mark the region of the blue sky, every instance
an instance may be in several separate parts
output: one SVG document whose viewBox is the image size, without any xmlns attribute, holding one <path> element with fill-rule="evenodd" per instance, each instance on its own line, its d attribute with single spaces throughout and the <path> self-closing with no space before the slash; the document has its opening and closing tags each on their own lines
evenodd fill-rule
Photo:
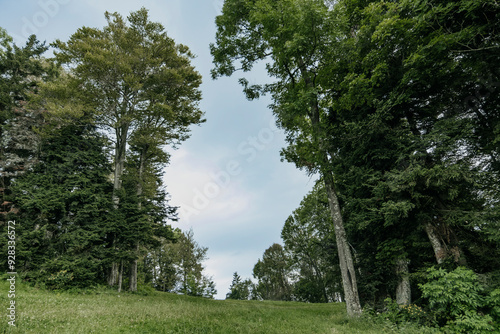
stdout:
<svg viewBox="0 0 500 334">
<path fill-rule="evenodd" d="M 286 219 L 298 205 L 307 192 L 311 190 L 315 180 L 308 177 L 291 164 L 280 161 L 279 150 L 285 146 L 283 133 L 275 127 L 274 119 L 268 107 L 270 100 L 266 98 L 247 102 L 237 81 L 243 75 L 253 84 L 268 81 L 263 65 L 246 74 L 239 73 L 233 77 L 213 80 L 209 77 L 212 64 L 209 47 L 215 36 L 215 19 L 222 7 L 223 0 L 153 0 L 145 1 L 119 0 L 0 0 L 0 23 L 20 46 L 30 34 L 35 33 L 39 40 L 50 43 L 56 39 L 66 40 L 80 27 L 85 26 L 102 28 L 106 23 L 104 17 L 104 11 L 118 12 L 125 17 L 132 11 L 145 7 L 150 10 L 151 19 L 164 25 L 168 33 L 176 42 L 187 45 L 197 57 L 192 63 L 203 76 L 201 109 L 205 112 L 206 123 L 192 128 L 192 136 L 176 150 L 172 150 L 171 164 L 165 171 L 165 184 L 172 197 L 171 204 L 180 206 L 180 221 L 173 225 L 184 230 L 193 229 L 195 238 L 200 245 L 209 248 L 205 272 L 214 279 L 218 292 L 216 298 L 223 299 L 228 291 L 232 275 L 236 271 L 244 278 L 250 278 L 254 265 L 266 249 L 275 242 L 281 242 L 280 231 Z"/>
</svg>

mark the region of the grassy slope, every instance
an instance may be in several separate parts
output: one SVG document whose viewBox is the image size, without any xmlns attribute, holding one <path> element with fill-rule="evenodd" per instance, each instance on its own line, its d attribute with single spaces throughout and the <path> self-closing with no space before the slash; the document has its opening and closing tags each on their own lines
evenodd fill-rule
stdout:
<svg viewBox="0 0 500 334">
<path fill-rule="evenodd" d="M 83 294 L 55 293 L 24 286 L 17 283 L 16 293 L 17 317 L 15 330 L 8 326 L 6 318 L 8 303 L 6 280 L 0 281 L 0 333 L 169 333 L 261 333 L 265 334 L 278 333 L 382 333 L 383 329 L 365 320 L 346 320 L 345 304 L 309 304 L 289 302 L 227 301 L 210 300 L 157 292 L 147 296 L 109 291 L 101 293 Z"/>
</svg>

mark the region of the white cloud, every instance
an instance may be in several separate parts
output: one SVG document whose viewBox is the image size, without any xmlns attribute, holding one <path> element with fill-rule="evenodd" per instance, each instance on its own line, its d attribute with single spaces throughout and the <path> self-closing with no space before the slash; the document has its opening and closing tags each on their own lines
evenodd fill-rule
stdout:
<svg viewBox="0 0 500 334">
<path fill-rule="evenodd" d="M 171 205 L 180 206 L 180 214 L 181 222 L 189 224 L 200 222 L 228 220 L 242 213 L 250 207 L 252 200 L 251 194 L 242 187 L 238 178 L 240 170 L 236 164 L 230 163 L 222 164 L 222 168 L 218 166 L 217 160 L 202 160 L 187 150 L 182 148 L 172 153 L 171 165 L 167 168 L 164 179 L 172 198 Z"/>
<path fill-rule="evenodd" d="M 216 285 L 217 292 L 216 299 L 225 299 L 226 293 L 228 293 L 232 280 L 234 272 L 238 273 L 243 280 L 249 278 L 253 280 L 252 273 L 253 267 L 257 261 L 262 255 L 262 253 L 251 250 L 240 252 L 227 253 L 227 252 L 211 254 L 209 259 L 204 263 L 206 267 L 204 273 L 208 276 L 213 278 Z"/>
</svg>

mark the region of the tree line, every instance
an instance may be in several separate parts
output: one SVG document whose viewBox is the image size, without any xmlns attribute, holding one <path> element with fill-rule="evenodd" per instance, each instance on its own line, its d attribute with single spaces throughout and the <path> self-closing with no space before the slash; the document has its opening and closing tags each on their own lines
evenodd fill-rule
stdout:
<svg viewBox="0 0 500 334">
<path fill-rule="evenodd" d="M 249 82 L 245 77 L 239 80 L 248 99 L 255 99 L 266 93 L 272 97 L 271 109 L 279 127 L 285 131 L 288 146 L 282 149 L 282 158 L 310 174 L 319 176 L 321 184 L 286 222 L 283 230 L 284 252 L 291 255 L 291 271 L 298 274 L 296 292 L 305 287 L 320 300 L 333 300 L 339 292 L 350 316 L 360 315 L 364 306 L 380 306 L 388 296 L 401 305 L 408 305 L 413 301 L 453 309 L 453 302 L 447 305 L 431 302 L 430 289 L 419 288 L 425 284 L 450 279 L 447 275 L 462 275 L 482 281 L 480 299 L 493 300 L 499 289 L 499 202 L 500 104 L 498 91 L 500 79 L 499 6 L 496 1 L 484 0 L 437 1 L 429 0 L 378 1 L 362 0 L 226 0 L 221 14 L 217 19 L 216 41 L 210 46 L 214 63 L 213 78 L 251 71 L 255 63 L 264 62 L 272 83 Z M 442 325 L 471 324 L 484 313 L 495 314 L 492 302 L 481 302 L 436 320 Z M 333 268 L 320 270 L 322 262 L 310 259 L 308 254 L 316 254 Z M 327 229 L 315 225 L 324 213 L 329 221 Z M 341 279 L 328 282 L 328 272 L 336 272 Z M 311 213 L 314 206 L 322 206 L 322 213 Z M 329 238 L 314 239 L 324 233 L 332 233 Z M 475 275 L 466 275 L 462 268 L 469 268 Z M 476 292 L 476 282 L 468 287 Z M 335 265 L 329 254 L 335 253 Z"/>
<path fill-rule="evenodd" d="M 104 13 L 108 24 L 102 29 L 82 27 L 65 42 L 58 40 L 51 44 L 54 49 L 54 58 L 44 56 L 49 47 L 31 36 L 23 47 L 17 46 L 5 30 L 0 28 L 0 134 L 2 143 L 0 147 L 2 235 L 6 238 L 6 221 L 15 219 L 17 227 L 16 269 L 26 281 L 56 289 L 88 287 L 104 284 L 123 290 L 125 281 L 130 291 L 137 291 L 138 285 L 151 286 L 160 290 L 212 297 L 215 293 L 214 282 L 202 273 L 207 250 L 196 243 L 192 233 L 173 229 L 170 224 L 177 219 L 176 207 L 171 206 L 162 177 L 169 160 L 168 147 L 176 147 L 190 136 L 190 126 L 204 123 L 203 112 L 199 109 L 201 76 L 191 64 L 193 56 L 188 47 L 177 43 L 167 35 L 162 25 L 149 20 L 148 11 L 143 8 L 124 18 L 117 13 Z"/>
</svg>

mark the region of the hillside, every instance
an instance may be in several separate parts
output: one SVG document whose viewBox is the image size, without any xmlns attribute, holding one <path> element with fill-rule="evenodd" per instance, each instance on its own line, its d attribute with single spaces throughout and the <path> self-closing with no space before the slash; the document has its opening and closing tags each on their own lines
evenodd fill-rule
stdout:
<svg viewBox="0 0 500 334">
<path fill-rule="evenodd" d="M 51 292 L 26 286 L 17 282 L 16 293 L 16 330 L 8 326 L 5 311 L 9 301 L 7 295 L 8 288 L 6 280 L 2 279 L 0 286 L 0 303 L 2 311 L 2 320 L 0 324 L 0 333 L 171 333 L 314 333 L 384 333 L 383 327 L 378 327 L 364 319 L 347 321 L 344 304 L 310 304 L 290 302 L 274 302 L 213 300 L 156 292 L 145 295 L 125 293 L 120 294 L 107 290 L 97 290 L 85 293 Z"/>
</svg>

